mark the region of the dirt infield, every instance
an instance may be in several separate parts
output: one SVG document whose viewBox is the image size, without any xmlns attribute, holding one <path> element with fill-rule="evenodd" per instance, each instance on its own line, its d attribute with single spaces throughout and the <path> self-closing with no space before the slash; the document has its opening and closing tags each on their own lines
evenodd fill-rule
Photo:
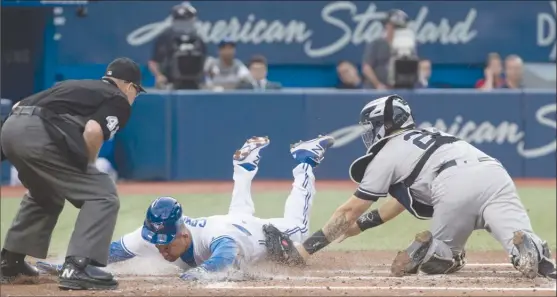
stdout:
<svg viewBox="0 0 557 297">
<path fill-rule="evenodd" d="M 327 251 L 318 254 L 312 259 L 306 269 L 290 269 L 268 266 L 258 267 L 258 272 L 250 272 L 249 277 L 241 281 L 202 283 L 181 282 L 174 271 L 169 271 L 162 274 L 147 274 L 136 268 L 133 274 L 114 271 L 120 281 L 120 288 L 115 291 L 60 291 L 56 284 L 56 277 L 42 276 L 36 284 L 1 285 L 1 296 L 556 296 L 556 282 L 540 278 L 528 281 L 513 269 L 504 253 L 486 252 L 475 252 L 468 255 L 468 265 L 460 272 L 446 276 L 434 276 L 420 275 L 401 278 L 389 276 L 390 262 L 395 255 L 394 251 L 333 252 Z M 119 185 L 119 195 L 165 195 L 195 193 L 229 193 L 233 185 L 229 182 L 189 182 L 185 183 L 125 183 Z M 254 191 L 288 191 L 292 185 L 290 181 L 281 182 L 259 181 L 253 184 Z M 354 184 L 350 182 L 326 181 L 318 181 L 317 189 L 348 190 L 354 189 Z M 555 180 L 520 180 L 516 182 L 520 186 L 543 187 L 555 187 Z M 1 187 L 1 197 L 20 197 L 25 189 L 18 187 Z"/>
<path fill-rule="evenodd" d="M 462 271 L 448 276 L 431 276 L 425 275 L 409 276 L 401 278 L 389 276 L 390 263 L 385 259 L 391 259 L 395 252 L 363 251 L 361 252 L 324 252 L 315 256 L 306 269 L 289 269 L 269 266 L 258 268 L 258 272 L 250 272 L 249 276 L 242 281 L 202 283 L 183 282 L 177 278 L 177 273 L 147 275 L 129 274 L 117 274 L 121 284 L 117 291 L 88 291 L 60 291 L 56 285 L 56 279 L 52 277 L 42 277 L 39 284 L 17 285 L 4 285 L 1 289 L 2 296 L 143 296 L 518 296 L 555 296 L 555 281 L 539 278 L 535 280 L 525 279 L 506 262 L 506 256 L 501 253 L 476 253 L 470 256 L 469 263 Z"/>
</svg>

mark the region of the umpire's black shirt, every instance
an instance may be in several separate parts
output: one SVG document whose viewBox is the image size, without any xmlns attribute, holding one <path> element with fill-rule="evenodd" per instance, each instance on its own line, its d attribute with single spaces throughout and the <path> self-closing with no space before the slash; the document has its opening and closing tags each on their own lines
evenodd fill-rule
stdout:
<svg viewBox="0 0 557 297">
<path fill-rule="evenodd" d="M 124 127 L 128 121 L 131 113 L 131 107 L 125 94 L 118 88 L 114 82 L 109 79 L 104 79 L 100 80 L 70 80 L 59 82 L 51 88 L 30 96 L 22 100 L 19 106 L 37 106 L 43 108 L 60 115 L 76 116 L 85 120 L 80 123 L 75 123 L 83 128 L 87 120 L 93 120 L 99 123 L 103 131 L 103 135 L 105 141 L 112 137 L 119 129 Z"/>
</svg>

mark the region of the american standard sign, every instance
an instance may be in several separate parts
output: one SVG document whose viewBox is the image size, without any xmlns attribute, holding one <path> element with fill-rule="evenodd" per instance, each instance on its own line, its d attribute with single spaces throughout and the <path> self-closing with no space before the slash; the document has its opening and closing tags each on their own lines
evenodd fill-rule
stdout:
<svg viewBox="0 0 557 297">
<path fill-rule="evenodd" d="M 334 63 L 341 58 L 360 62 L 364 45 L 382 34 L 382 25 L 379 21 L 389 9 L 396 8 L 405 10 L 412 20 L 410 27 L 415 30 L 421 55 L 440 63 L 481 63 L 485 58 L 486 53 L 494 51 L 505 55 L 513 53 L 520 55 L 528 62 L 546 62 L 555 60 L 555 3 L 550 1 L 517 2 L 489 1 L 446 2 L 430 1 L 411 2 L 315 1 L 297 3 L 297 9 L 292 9 L 292 5 L 280 1 L 244 2 L 240 5 L 233 1 L 192 1 L 200 13 L 200 21 L 196 24 L 200 34 L 212 47 L 226 36 L 238 41 L 240 58 L 244 58 L 256 53 L 264 53 L 272 64 L 311 64 Z M 138 60 L 148 60 L 153 40 L 170 25 L 169 10 L 176 3 L 147 1 L 135 3 L 134 18 L 120 18 L 129 9 L 123 1 L 90 3 L 88 18 L 77 18 L 70 9 L 64 10 L 64 20 L 58 28 L 61 61 L 87 62 L 104 60 L 104 56 L 125 55 Z M 501 30 L 513 33 L 501 35 Z"/>
<path fill-rule="evenodd" d="M 467 119 L 463 115 L 458 115 L 449 123 L 442 119 L 437 119 L 431 122 L 425 121 L 419 124 L 419 128 L 434 127 L 440 130 L 454 135 L 475 145 L 492 143 L 501 145 L 506 144 L 510 144 L 516 146 L 516 150 L 519 155 L 525 158 L 538 158 L 551 154 L 555 154 L 557 147 L 557 141 L 554 137 L 543 144 L 534 146 L 529 146 L 525 141 L 526 132 L 521 129 L 521 124 L 510 121 L 503 121 L 495 123 L 488 120 L 478 121 Z M 538 126 L 557 130 L 556 116 L 557 104 L 548 104 L 539 107 L 535 113 L 535 121 Z M 356 140 L 360 140 L 361 128 L 358 124 L 341 128 L 330 133 L 336 140 L 334 147 L 338 148 L 346 145 Z"/>
</svg>

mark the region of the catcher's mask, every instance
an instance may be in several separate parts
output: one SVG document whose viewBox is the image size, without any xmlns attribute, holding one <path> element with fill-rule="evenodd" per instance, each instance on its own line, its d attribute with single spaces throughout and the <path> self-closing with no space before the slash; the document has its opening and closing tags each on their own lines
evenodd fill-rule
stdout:
<svg viewBox="0 0 557 297">
<path fill-rule="evenodd" d="M 365 105 L 360 114 L 360 124 L 363 128 L 362 137 L 364 144 L 368 150 L 376 143 L 381 140 L 387 138 L 394 132 L 398 130 L 413 129 L 415 126 L 411 110 L 407 102 L 398 95 L 390 95 L 372 101 Z"/>
</svg>

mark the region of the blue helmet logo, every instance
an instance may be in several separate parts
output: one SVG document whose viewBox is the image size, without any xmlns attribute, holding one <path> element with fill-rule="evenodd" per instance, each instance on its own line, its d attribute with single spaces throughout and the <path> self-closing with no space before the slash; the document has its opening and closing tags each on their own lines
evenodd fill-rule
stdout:
<svg viewBox="0 0 557 297">
<path fill-rule="evenodd" d="M 142 230 L 142 235 L 143 239 L 153 244 L 167 245 L 175 238 L 178 228 L 182 221 L 182 208 L 179 202 L 175 199 L 171 197 L 160 197 L 153 201 L 147 210 L 146 216 Z"/>
</svg>

